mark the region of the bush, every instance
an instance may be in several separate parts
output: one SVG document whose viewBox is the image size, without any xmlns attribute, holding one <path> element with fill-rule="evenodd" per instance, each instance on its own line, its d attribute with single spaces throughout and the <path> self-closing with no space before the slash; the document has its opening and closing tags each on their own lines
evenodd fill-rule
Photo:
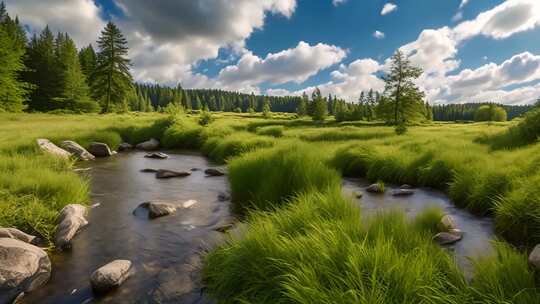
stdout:
<svg viewBox="0 0 540 304">
<path fill-rule="evenodd" d="M 401 123 L 402 124 L 398 124 L 395 128 L 395 133 L 398 135 L 402 135 L 406 133 L 407 132 L 407 128 L 405 124 Z"/>
<path fill-rule="evenodd" d="M 204 111 L 200 114 L 199 123 L 201 126 L 205 126 L 211 123 L 213 120 L 212 114 L 208 111 Z"/>
<path fill-rule="evenodd" d="M 505 109 L 499 106 L 493 105 L 495 104 L 491 104 L 489 105 L 483 105 L 479 107 L 476 111 L 474 115 L 474 120 L 478 122 L 483 121 L 506 121 L 507 119 L 507 114 Z"/>
<path fill-rule="evenodd" d="M 257 129 L 256 132 L 259 135 L 271 136 L 276 137 L 282 137 L 283 135 L 284 127 L 282 126 L 269 126 L 267 127 L 262 127 Z"/>
</svg>

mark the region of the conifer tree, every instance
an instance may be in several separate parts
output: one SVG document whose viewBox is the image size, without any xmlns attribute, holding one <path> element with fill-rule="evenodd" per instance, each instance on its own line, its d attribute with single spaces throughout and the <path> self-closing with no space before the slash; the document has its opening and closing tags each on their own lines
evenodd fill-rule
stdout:
<svg viewBox="0 0 540 304">
<path fill-rule="evenodd" d="M 300 100 L 297 109 L 297 115 L 300 117 L 307 115 L 307 104 L 309 101 L 309 99 L 306 93 L 304 92 L 301 99 Z"/>
<path fill-rule="evenodd" d="M 267 97 L 265 97 L 263 101 L 262 112 L 264 118 L 271 118 L 271 108 L 270 103 Z"/>
<path fill-rule="evenodd" d="M 312 117 L 314 121 L 316 121 L 320 122 L 324 121 L 328 113 L 328 108 L 326 100 L 322 97 L 320 90 L 317 87 L 312 94 L 313 112 Z"/>
<path fill-rule="evenodd" d="M 92 85 L 92 77 L 96 70 L 97 64 L 97 56 L 91 44 L 88 45 L 88 46 L 81 49 L 79 53 L 79 60 L 81 67 L 82 71 L 86 78 L 88 86 L 91 87 Z"/>
</svg>

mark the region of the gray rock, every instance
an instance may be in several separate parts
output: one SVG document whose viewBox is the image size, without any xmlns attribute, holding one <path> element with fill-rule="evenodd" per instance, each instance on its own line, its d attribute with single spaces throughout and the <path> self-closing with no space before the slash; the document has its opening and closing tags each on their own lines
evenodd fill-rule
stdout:
<svg viewBox="0 0 540 304">
<path fill-rule="evenodd" d="M 400 189 L 405 189 L 409 190 L 414 188 L 413 187 L 407 184 L 404 184 L 400 186 Z"/>
<path fill-rule="evenodd" d="M 372 184 L 366 188 L 366 191 L 372 193 L 384 193 L 384 188 L 380 185 L 376 183 L 374 184 Z"/>
<path fill-rule="evenodd" d="M 414 190 L 406 189 L 397 189 L 399 190 L 395 190 L 392 192 L 392 196 L 409 196 L 414 194 Z"/>
<path fill-rule="evenodd" d="M 192 173 L 183 171 L 181 172 L 174 171 L 170 170 L 160 169 L 156 171 L 156 178 L 161 179 L 171 178 L 180 177 L 185 177 L 191 175 L 191 174 Z"/>
<path fill-rule="evenodd" d="M 169 156 L 167 154 L 160 152 L 152 152 L 154 153 L 149 153 L 144 156 L 145 158 L 160 159 L 167 159 Z"/>
<path fill-rule="evenodd" d="M 441 218 L 440 225 L 441 230 L 443 230 L 447 231 L 451 229 L 457 229 L 457 226 L 454 219 L 451 215 L 446 215 Z"/>
<path fill-rule="evenodd" d="M 34 290 L 44 284 L 49 280 L 51 273 L 51 263 L 47 254 L 43 249 L 16 239 L 8 238 L 0 238 L 0 303 L 10 303 L 16 299 L 21 293 Z"/>
<path fill-rule="evenodd" d="M 71 242 L 74 237 L 79 230 L 88 224 L 88 222 L 85 217 L 86 213 L 86 207 L 82 205 L 78 204 L 71 204 L 66 206 L 61 210 L 58 221 L 59 223 L 55 235 L 55 246 L 61 249 L 67 249 L 71 248 Z"/>
<path fill-rule="evenodd" d="M 226 194 L 228 193 L 220 192 L 218 195 L 218 199 L 220 202 L 229 201 L 231 199 L 230 195 Z"/>
<path fill-rule="evenodd" d="M 36 139 L 37 143 L 40 149 L 50 154 L 63 158 L 68 159 L 71 155 L 71 153 L 57 146 L 53 143 L 47 139 Z"/>
<path fill-rule="evenodd" d="M 528 257 L 528 261 L 531 266 L 535 268 L 535 270 L 540 271 L 540 244 L 539 244 L 535 246 L 535 247 Z"/>
<path fill-rule="evenodd" d="M 132 145 L 128 143 L 124 142 L 120 144 L 118 148 L 118 151 L 122 152 L 124 151 L 128 151 L 133 149 L 133 145 Z"/>
<path fill-rule="evenodd" d="M 157 173 L 158 171 L 158 169 L 146 168 L 145 169 L 141 169 L 140 172 L 147 173 Z"/>
<path fill-rule="evenodd" d="M 148 151 L 152 151 L 158 149 L 160 144 L 159 141 L 153 138 L 150 139 L 150 140 L 137 144 L 136 147 L 138 149 Z"/>
<path fill-rule="evenodd" d="M 0 228 L 0 238 L 8 238 L 15 239 L 31 244 L 35 244 L 36 240 L 37 242 L 37 237 L 32 235 L 27 234 L 15 228 Z"/>
<path fill-rule="evenodd" d="M 138 208 L 143 208 L 148 210 L 148 216 L 151 220 L 152 219 L 172 214 L 173 213 L 177 210 L 177 206 L 176 205 L 164 202 L 155 201 L 151 201 L 149 202 L 145 202 L 139 205 Z M 136 211 L 135 209 L 134 214 Z"/>
<path fill-rule="evenodd" d="M 464 233 L 462 230 L 458 229 L 450 229 L 448 232 L 448 233 L 456 235 L 461 237 L 465 234 Z"/>
<path fill-rule="evenodd" d="M 209 176 L 221 176 L 225 175 L 225 172 L 223 170 L 216 168 L 209 168 L 205 170 L 205 174 Z"/>
<path fill-rule="evenodd" d="M 113 155 L 113 153 L 107 144 L 104 143 L 94 142 L 89 145 L 89 147 L 88 151 L 93 155 L 96 157 L 108 157 Z"/>
<path fill-rule="evenodd" d="M 93 160 L 96 158 L 84 148 L 74 141 L 66 140 L 61 143 L 62 148 L 66 150 L 74 155 L 80 160 L 86 161 Z"/>
<path fill-rule="evenodd" d="M 115 260 L 101 267 L 92 273 L 90 280 L 91 285 L 93 291 L 99 294 L 105 293 L 113 289 L 118 287 L 129 278 L 132 263 L 128 260 Z"/>
<path fill-rule="evenodd" d="M 447 245 L 455 243 L 463 238 L 461 237 L 463 236 L 450 233 L 446 232 L 442 232 L 437 234 L 432 239 L 441 245 Z"/>
</svg>

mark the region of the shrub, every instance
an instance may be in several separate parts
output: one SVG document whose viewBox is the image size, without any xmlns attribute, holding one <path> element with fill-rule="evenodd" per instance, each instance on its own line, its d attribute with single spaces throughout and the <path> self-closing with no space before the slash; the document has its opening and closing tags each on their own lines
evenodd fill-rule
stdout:
<svg viewBox="0 0 540 304">
<path fill-rule="evenodd" d="M 404 135 L 407 131 L 407 126 L 403 123 L 399 124 L 395 127 L 395 133 L 398 135 Z"/>
<path fill-rule="evenodd" d="M 201 126 L 205 126 L 211 123 L 213 120 L 212 114 L 208 111 L 204 111 L 200 114 L 199 123 Z"/>
<path fill-rule="evenodd" d="M 259 135 L 263 135 L 277 137 L 282 137 L 283 135 L 284 127 L 282 126 L 268 126 L 266 127 L 261 127 L 256 130 L 256 133 Z"/>
</svg>

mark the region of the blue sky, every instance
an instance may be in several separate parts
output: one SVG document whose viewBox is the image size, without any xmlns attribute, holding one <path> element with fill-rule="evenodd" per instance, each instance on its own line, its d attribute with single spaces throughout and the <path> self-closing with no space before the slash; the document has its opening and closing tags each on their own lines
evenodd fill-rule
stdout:
<svg viewBox="0 0 540 304">
<path fill-rule="evenodd" d="M 383 90 L 383 85 L 378 76 L 386 70 L 388 59 L 397 48 L 405 52 L 412 62 L 426 70 L 418 83 L 431 103 L 452 103 L 494 101 L 510 104 L 534 102 L 540 94 L 540 1 L 532 0 L 301 0 L 166 0 L 155 1 L 134 0 L 7 0 L 8 12 L 19 15 L 30 31 L 38 31 L 46 24 L 59 31 L 68 31 L 80 45 L 94 42 L 105 21 L 112 20 L 120 26 L 130 43 L 134 77 L 139 81 L 171 84 L 182 83 L 183 87 L 218 88 L 275 95 L 300 94 L 319 86 L 325 95 L 330 93 L 354 102 L 362 90 Z"/>
</svg>

